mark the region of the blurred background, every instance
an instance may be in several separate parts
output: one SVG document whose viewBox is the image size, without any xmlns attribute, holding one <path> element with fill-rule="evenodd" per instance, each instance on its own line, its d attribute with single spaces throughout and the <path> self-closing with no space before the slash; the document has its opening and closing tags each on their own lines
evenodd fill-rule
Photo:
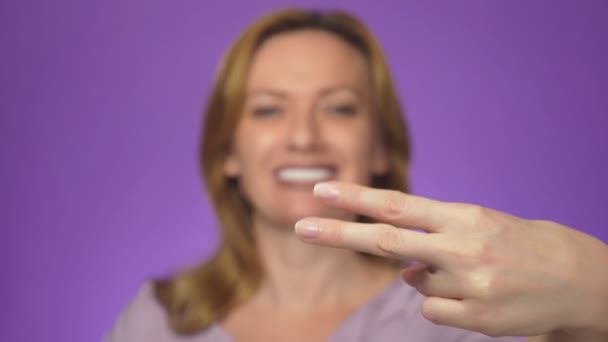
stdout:
<svg viewBox="0 0 608 342">
<path fill-rule="evenodd" d="M 110 0 L 102 1 L 58 0 L 52 1 L 2 0 L 0 7 L 0 276 L 0 341 L 98 341 L 143 282 L 208 258 L 217 244 L 216 223 L 199 176 L 196 154 L 201 114 L 217 64 L 230 43 L 247 24 L 268 11 L 290 5 L 318 8 L 345 8 L 364 19 L 384 47 L 411 126 L 415 154 L 412 167 L 413 193 L 437 199 L 477 203 L 527 218 L 544 218 L 572 226 L 608 242 L 606 221 L 608 184 L 608 2 L 604 1 L 323 1 L 192 1 Z"/>
</svg>

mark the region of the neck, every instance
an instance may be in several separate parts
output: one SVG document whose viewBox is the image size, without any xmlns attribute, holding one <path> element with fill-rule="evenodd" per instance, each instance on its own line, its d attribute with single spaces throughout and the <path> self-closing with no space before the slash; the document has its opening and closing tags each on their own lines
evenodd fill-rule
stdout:
<svg viewBox="0 0 608 342">
<path fill-rule="evenodd" d="M 308 310 L 314 308 L 345 306 L 356 306 L 376 293 L 394 278 L 396 271 L 390 267 L 369 261 L 361 255 L 353 251 L 309 245 L 299 240 L 293 232 L 292 227 L 275 227 L 261 220 L 255 220 L 254 229 L 259 251 L 265 274 L 263 283 L 255 299 L 259 302 L 277 308 L 298 311 Z"/>
</svg>

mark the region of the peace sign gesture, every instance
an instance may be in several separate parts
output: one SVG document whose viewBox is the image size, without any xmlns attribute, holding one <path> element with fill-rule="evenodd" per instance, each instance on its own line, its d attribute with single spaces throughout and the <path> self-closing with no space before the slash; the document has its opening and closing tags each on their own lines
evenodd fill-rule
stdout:
<svg viewBox="0 0 608 342">
<path fill-rule="evenodd" d="M 296 224 L 296 233 L 303 240 L 310 243 L 351 249 L 388 257 L 417 262 L 403 270 L 402 274 L 405 281 L 427 297 L 421 308 L 422 314 L 433 322 L 476 331 L 492 336 L 530 336 L 560 331 L 575 336 L 608 336 L 608 247 L 602 242 L 586 234 L 550 221 L 527 220 L 497 211 L 470 204 L 442 202 L 388 190 L 374 189 L 347 183 L 330 182 L 317 184 L 314 193 L 328 205 L 371 217 L 383 223 L 361 223 L 314 217 L 301 220 Z M 403 228 L 415 228 L 422 232 Z"/>
</svg>

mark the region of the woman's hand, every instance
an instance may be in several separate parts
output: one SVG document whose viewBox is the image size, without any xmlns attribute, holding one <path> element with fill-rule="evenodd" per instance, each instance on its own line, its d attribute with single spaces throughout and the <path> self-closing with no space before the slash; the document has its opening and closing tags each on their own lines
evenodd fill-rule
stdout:
<svg viewBox="0 0 608 342">
<path fill-rule="evenodd" d="M 351 249 L 404 260 L 417 262 L 403 270 L 403 279 L 427 297 L 421 308 L 422 314 L 432 322 L 476 331 L 492 336 L 530 336 L 549 333 L 565 332 L 573 336 L 586 336 L 590 334 L 608 334 L 608 246 L 593 237 L 553 222 L 523 219 L 504 213 L 474 205 L 441 202 L 393 191 L 374 189 L 346 183 L 331 182 L 318 184 L 315 188 L 315 195 L 329 205 L 373 218 L 382 223 L 368 224 L 321 218 L 306 218 L 296 223 L 296 232 L 301 239 L 310 243 Z M 401 228 L 420 229 L 425 233 Z"/>
</svg>

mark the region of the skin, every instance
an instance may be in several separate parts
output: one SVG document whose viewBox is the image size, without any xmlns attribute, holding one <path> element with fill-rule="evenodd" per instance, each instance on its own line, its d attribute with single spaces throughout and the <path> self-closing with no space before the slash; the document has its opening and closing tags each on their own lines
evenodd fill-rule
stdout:
<svg viewBox="0 0 608 342">
<path fill-rule="evenodd" d="M 367 65 L 364 59 L 356 49 L 330 33 L 313 30 L 303 30 L 278 35 L 267 40 L 256 53 L 249 70 L 244 112 L 235 133 L 231 151 L 224 165 L 225 176 L 238 178 L 241 190 L 253 208 L 253 228 L 265 270 L 265 278 L 260 289 L 251 300 L 233 311 L 222 323 L 224 329 L 238 341 L 298 340 L 305 337 L 306 341 L 325 340 L 348 315 L 367 302 L 396 278 L 398 271 L 383 264 L 373 263 L 353 251 L 318 247 L 300 241 L 293 233 L 292 228 L 296 221 L 307 216 L 321 216 L 351 221 L 355 217 L 351 212 L 329 207 L 312 194 L 314 182 L 303 184 L 287 183 L 276 178 L 276 169 L 285 166 L 329 166 L 336 170 L 333 179 L 352 183 L 367 184 L 372 175 L 385 173 L 387 166 L 386 157 L 376 130 Z"/>
<path fill-rule="evenodd" d="M 550 221 L 527 220 L 475 205 L 442 202 L 392 191 L 381 190 L 340 182 L 319 183 L 314 190 L 315 195 L 327 205 L 376 218 L 384 224 L 364 224 L 318 217 L 309 217 L 296 223 L 296 233 L 302 240 L 313 244 L 358 250 L 380 255 L 419 262 L 403 270 L 402 275 L 405 281 L 427 297 L 421 308 L 423 315 L 433 322 L 476 331 L 492 336 L 532 336 L 526 341 L 608 341 L 608 272 L 603 271 L 608 263 L 608 246 L 599 240 L 570 228 Z M 395 227 L 415 227 L 426 232 L 419 232 Z"/>
<path fill-rule="evenodd" d="M 386 160 L 374 127 L 367 71 L 363 58 L 356 50 L 332 35 L 317 31 L 302 31 L 277 36 L 267 41 L 256 54 L 248 78 L 246 106 L 224 169 L 227 177 L 238 177 L 243 191 L 254 209 L 253 226 L 267 275 L 259 292 L 248 302 L 238 308 L 222 323 L 225 329 L 239 341 L 297 340 L 306 335 L 306 341 L 323 340 L 351 313 L 381 290 L 393 278 L 394 270 L 367 263 L 351 250 L 359 250 L 420 263 L 403 270 L 403 279 L 429 298 L 422 305 L 422 313 L 431 321 L 477 331 L 490 335 L 543 335 L 531 337 L 529 341 L 605 341 L 608 334 L 608 275 L 601 271 L 608 262 L 608 252 L 605 244 L 589 236 L 553 222 L 526 220 L 474 205 L 446 203 L 394 192 L 369 189 L 351 183 L 366 184 L 370 175 L 386 171 Z M 313 194 L 312 184 L 296 185 L 278 182 L 273 172 L 278 166 L 293 165 L 331 165 L 338 170 L 334 182 L 317 187 Z M 367 214 L 386 223 L 368 226 L 352 222 L 355 213 Z M 394 227 L 415 227 L 433 234 L 426 234 Z M 344 115 L 343 106 L 354 107 L 356 115 Z M 313 245 L 343 246 L 344 250 L 319 248 Z M 297 239 L 291 231 L 292 224 L 304 217 L 296 226 Z"/>
</svg>

